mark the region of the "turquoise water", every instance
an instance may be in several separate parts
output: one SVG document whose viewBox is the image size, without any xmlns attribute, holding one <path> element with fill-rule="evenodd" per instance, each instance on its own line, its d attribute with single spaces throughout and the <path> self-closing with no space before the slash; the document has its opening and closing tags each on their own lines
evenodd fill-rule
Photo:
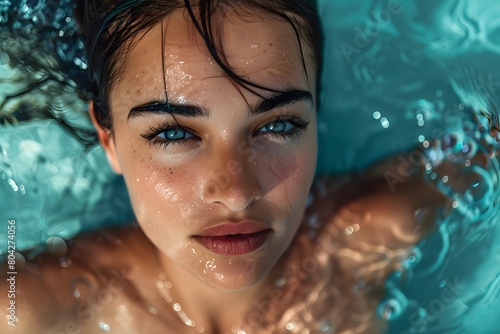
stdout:
<svg viewBox="0 0 500 334">
<path fill-rule="evenodd" d="M 409 161 L 408 153 L 416 147 L 423 148 L 429 163 L 427 177 L 454 200 L 454 209 L 435 222 L 437 231 L 414 247 L 414 252 L 386 282 L 388 294 L 379 307 L 379 315 L 390 321 L 389 333 L 497 333 L 496 319 L 500 314 L 500 251 L 498 215 L 499 167 L 496 157 L 487 167 L 469 159 L 477 152 L 496 149 L 496 140 L 480 130 L 474 118 L 481 111 L 496 121 L 495 107 L 500 101 L 500 19 L 500 4 L 494 0 L 395 1 L 337 1 L 321 0 L 320 4 L 326 39 L 320 130 L 320 150 L 318 171 L 333 173 L 361 169 L 391 154 Z M 15 219 L 18 228 L 16 238 L 18 248 L 27 249 L 43 244 L 51 236 L 71 237 L 83 230 L 130 221 L 133 217 L 122 180 L 111 173 L 100 148 L 87 148 L 66 132 L 53 119 L 2 126 L 0 131 L 0 245 L 7 245 L 7 220 Z M 50 83 L 31 94 L 5 104 L 3 110 L 19 109 L 19 99 L 29 105 L 49 103 L 71 124 L 78 124 L 85 128 L 90 126 L 82 116 L 85 108 L 70 87 L 62 94 L 56 83 Z M 19 73 L 8 65 L 8 54 L 2 51 L 17 40 L 2 29 L 0 55 L 0 96 L 20 90 L 24 82 L 12 82 L 14 75 L 28 78 L 30 73 Z M 478 175 L 466 190 L 457 191 L 437 168 L 444 161 L 451 162 L 462 169 L 462 177 L 474 172 Z M 77 54 L 67 61 L 81 68 L 85 65 Z M 0 1 L 0 22 L 6 22 L 7 18 Z M 426 143 L 440 142 L 438 148 L 428 148 Z M 479 122 L 487 126 L 486 117 L 479 115 Z M 61 22 L 66 20 L 65 12 L 60 12 Z M 31 1 L 32 8 L 43 1 Z"/>
<path fill-rule="evenodd" d="M 480 131 L 467 110 L 482 111 L 498 123 L 495 108 L 500 103 L 500 4 L 496 1 L 328 1 L 321 2 L 327 37 L 322 116 L 325 122 L 320 143 L 325 144 L 320 155 L 320 169 L 340 171 L 363 167 L 385 156 L 425 146 L 425 141 L 447 143 L 439 148 L 425 150 L 434 167 L 443 159 L 464 165 L 463 176 L 473 172 L 481 175 L 464 191 L 455 191 L 434 168 L 428 170 L 428 177 L 455 200 L 456 209 L 436 223 L 437 231 L 417 245 L 400 272 L 394 273 L 386 282 L 388 295 L 379 307 L 379 315 L 390 320 L 390 333 L 498 333 L 498 318 L 500 314 L 500 247 L 498 218 L 499 178 L 498 159 L 493 159 L 487 168 L 467 161 L 473 152 L 497 149 L 497 141 Z"/>
</svg>

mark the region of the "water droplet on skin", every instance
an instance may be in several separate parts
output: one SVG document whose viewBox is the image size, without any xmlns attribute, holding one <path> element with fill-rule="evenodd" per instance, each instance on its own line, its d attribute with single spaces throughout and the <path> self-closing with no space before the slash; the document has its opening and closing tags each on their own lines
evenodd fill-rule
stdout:
<svg viewBox="0 0 500 334">
<path fill-rule="evenodd" d="M 100 322 L 99 324 L 99 328 L 105 331 L 110 331 L 110 329 L 111 329 L 109 325 L 103 322 Z"/>
<path fill-rule="evenodd" d="M 332 333 L 335 331 L 336 327 L 335 323 L 334 322 L 330 320 L 323 323 L 320 328 L 321 332 L 326 333 Z"/>
<path fill-rule="evenodd" d="M 286 282 L 286 280 L 282 278 L 281 278 L 277 280 L 276 279 L 275 286 L 279 287 L 283 286 Z"/>
<path fill-rule="evenodd" d="M 93 292 L 93 286 L 90 281 L 83 277 L 78 277 L 74 279 L 73 279 L 70 284 L 70 290 L 75 298 L 83 298 L 86 296 L 90 296 Z"/>
<path fill-rule="evenodd" d="M 11 186 L 14 191 L 18 191 L 19 189 L 19 188 L 16 183 L 13 179 L 8 179 L 8 181 L 7 181 L 10 186 Z"/>
<path fill-rule="evenodd" d="M 63 257 L 59 259 L 60 265 L 64 268 L 68 268 L 70 267 L 72 263 L 71 259 L 70 259 L 66 257 Z"/>
</svg>

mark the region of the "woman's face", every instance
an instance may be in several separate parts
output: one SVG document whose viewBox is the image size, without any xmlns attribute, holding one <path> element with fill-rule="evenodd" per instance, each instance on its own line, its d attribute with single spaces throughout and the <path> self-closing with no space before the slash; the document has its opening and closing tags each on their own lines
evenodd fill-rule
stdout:
<svg viewBox="0 0 500 334">
<path fill-rule="evenodd" d="M 247 288 L 257 283 L 267 274 L 290 244 L 300 224 L 314 174 L 317 148 L 315 98 L 315 68 L 308 47 L 303 46 L 307 72 L 303 66 L 296 36 L 291 25 L 264 14 L 259 17 L 242 17 L 230 12 L 223 20 L 214 19 L 226 61 L 236 74 L 249 81 L 281 92 L 256 89 L 259 94 L 271 100 L 267 103 L 259 96 L 234 83 L 213 60 L 201 38 L 183 11 L 179 10 L 163 21 L 164 38 L 162 51 L 162 24 L 156 26 L 136 42 L 126 58 L 123 73 L 114 84 L 110 97 L 113 132 L 99 131 L 101 140 L 113 168 L 124 176 L 138 222 L 149 239 L 168 257 L 213 287 L 234 290 Z M 159 107 L 155 102 L 165 103 L 167 97 L 170 106 Z"/>
</svg>

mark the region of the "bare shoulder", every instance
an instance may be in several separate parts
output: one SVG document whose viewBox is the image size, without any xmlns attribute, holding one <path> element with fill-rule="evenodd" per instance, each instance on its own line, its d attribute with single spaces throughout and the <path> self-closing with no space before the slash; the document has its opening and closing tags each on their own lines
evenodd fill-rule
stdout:
<svg viewBox="0 0 500 334">
<path fill-rule="evenodd" d="M 359 273 L 354 279 L 364 279 L 365 281 L 382 282 L 390 271 L 396 269 L 402 258 L 408 256 L 412 246 L 433 230 L 439 209 L 448 205 L 448 200 L 423 173 L 422 169 L 416 168 L 412 170 L 402 168 L 397 159 L 387 159 L 361 172 L 338 176 L 324 175 L 317 178 L 313 188 L 314 200 L 307 213 L 321 223 L 318 238 L 336 261 L 344 273 Z M 388 263 L 379 266 L 384 270 L 367 271 L 368 266 L 376 267 L 379 258 Z M 393 178 L 393 174 L 399 176 L 396 183 Z"/>
<path fill-rule="evenodd" d="M 0 315 L 4 318 L 0 323 L 0 333 L 32 333 L 57 329 L 54 333 L 76 333 L 80 323 L 94 317 L 96 311 L 88 306 L 96 302 L 96 297 L 109 298 L 109 294 L 117 294 L 126 288 L 134 271 L 133 264 L 139 262 L 135 258 L 143 256 L 150 251 L 151 246 L 138 227 L 128 227 L 102 230 L 86 234 L 56 246 L 52 251 L 29 258 L 29 253 L 23 268 L 17 268 L 14 275 L 5 262 L 2 267 L 2 278 L 0 282 Z"/>
</svg>

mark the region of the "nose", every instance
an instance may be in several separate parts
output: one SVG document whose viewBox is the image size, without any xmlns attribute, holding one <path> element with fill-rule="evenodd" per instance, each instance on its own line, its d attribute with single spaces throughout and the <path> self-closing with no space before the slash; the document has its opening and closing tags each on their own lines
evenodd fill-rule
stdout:
<svg viewBox="0 0 500 334">
<path fill-rule="evenodd" d="M 237 152 L 237 149 L 230 149 L 226 147 L 220 147 L 216 149 L 217 153 L 211 155 L 208 170 L 203 183 L 202 192 L 202 197 L 205 202 L 210 204 L 214 203 L 224 205 L 232 211 L 243 211 L 254 202 L 261 198 L 261 191 L 258 180 L 258 176 L 255 172 L 255 160 L 248 157 L 243 156 Z"/>
</svg>

